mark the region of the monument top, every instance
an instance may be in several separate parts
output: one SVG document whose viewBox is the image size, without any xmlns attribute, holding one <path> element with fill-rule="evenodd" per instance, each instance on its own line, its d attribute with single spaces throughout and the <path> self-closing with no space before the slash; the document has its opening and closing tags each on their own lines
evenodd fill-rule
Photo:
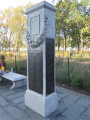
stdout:
<svg viewBox="0 0 90 120">
<path fill-rule="evenodd" d="M 31 7 L 27 9 L 26 14 L 30 14 L 29 13 L 39 9 L 44 7 L 45 8 L 50 9 L 55 12 L 56 12 L 56 8 L 51 4 L 45 1 L 43 1 L 39 3 L 34 6 Z"/>
</svg>

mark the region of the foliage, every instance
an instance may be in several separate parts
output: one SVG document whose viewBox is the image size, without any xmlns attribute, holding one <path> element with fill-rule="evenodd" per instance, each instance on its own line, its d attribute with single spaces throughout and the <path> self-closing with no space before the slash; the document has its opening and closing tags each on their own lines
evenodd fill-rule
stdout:
<svg viewBox="0 0 90 120">
<path fill-rule="evenodd" d="M 26 18 L 25 17 L 23 8 L 19 6 L 20 7 L 14 8 L 13 9 L 13 16 L 10 22 L 11 27 L 10 25 L 12 31 L 14 34 L 14 40 L 15 46 L 17 49 L 18 52 L 18 49 L 21 45 L 22 47 L 23 37 L 23 33 L 24 35 L 26 28 L 25 30 L 26 26 Z"/>
<path fill-rule="evenodd" d="M 57 12 L 56 13 L 56 34 L 59 35 L 63 35 L 64 41 L 64 53 L 66 50 L 66 38 L 68 35 L 68 31 L 69 23 L 70 15 L 71 7 L 69 6 L 72 6 L 72 2 L 67 0 L 62 0 L 64 1 L 60 0 L 56 5 Z"/>
<path fill-rule="evenodd" d="M 17 72 L 23 74 L 27 74 L 27 61 L 24 59 L 20 60 L 22 59 L 16 59 L 17 67 Z M 6 70 L 9 70 L 10 71 L 12 67 L 15 72 L 16 67 L 15 66 L 15 59 L 9 60 L 11 59 L 7 59 L 6 62 Z M 23 63 L 24 63 L 24 64 L 23 65 Z"/>
<path fill-rule="evenodd" d="M 57 36 L 56 39 L 55 43 L 56 41 L 56 47 L 58 47 L 58 51 L 59 51 L 61 46 L 63 46 L 63 38 L 61 36 Z"/>
<path fill-rule="evenodd" d="M 26 18 L 25 14 L 26 8 L 33 6 L 31 5 L 33 4 L 28 4 L 25 6 L 19 6 L 15 8 L 11 7 L 7 8 L 4 10 L 0 12 L 0 50 L 9 50 L 10 52 L 11 48 L 11 47 L 17 49 L 17 51 L 24 45 L 26 44 L 25 41 L 26 24 Z"/>
<path fill-rule="evenodd" d="M 61 50 L 57 51 L 56 52 L 56 57 L 59 57 L 57 56 L 62 57 L 63 57 L 63 51 L 59 51 Z M 64 57 L 70 57 L 70 51 L 66 51 L 64 54 Z"/>
<path fill-rule="evenodd" d="M 56 13 L 56 36 L 58 36 L 63 37 L 64 45 L 63 44 L 64 50 L 65 53 L 67 45 L 71 46 L 73 49 L 73 47 L 77 47 L 78 48 L 78 52 L 83 50 L 83 47 L 90 47 L 90 5 L 89 7 L 90 1 L 88 0 L 82 0 L 79 2 L 76 0 L 75 1 L 69 0 L 59 0 L 59 1 L 56 5 L 57 12 Z"/>
<path fill-rule="evenodd" d="M 73 82 L 72 80 L 71 86 L 78 88 L 82 88 L 83 83 L 81 79 L 78 77 L 74 79 L 73 78 Z"/>
<path fill-rule="evenodd" d="M 12 52 L 7 52 L 6 55 L 8 57 L 14 57 L 14 53 Z"/>
</svg>

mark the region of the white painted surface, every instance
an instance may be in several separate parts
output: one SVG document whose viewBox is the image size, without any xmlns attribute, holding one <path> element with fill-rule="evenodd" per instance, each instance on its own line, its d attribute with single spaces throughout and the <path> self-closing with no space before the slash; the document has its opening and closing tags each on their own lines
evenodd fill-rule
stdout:
<svg viewBox="0 0 90 120">
<path fill-rule="evenodd" d="M 46 117 L 56 110 L 57 110 L 58 106 L 58 101 L 57 94 L 55 93 L 53 93 L 45 97 L 37 93 L 30 90 L 27 90 L 25 96 L 25 105 L 29 108 L 43 116 Z"/>
</svg>

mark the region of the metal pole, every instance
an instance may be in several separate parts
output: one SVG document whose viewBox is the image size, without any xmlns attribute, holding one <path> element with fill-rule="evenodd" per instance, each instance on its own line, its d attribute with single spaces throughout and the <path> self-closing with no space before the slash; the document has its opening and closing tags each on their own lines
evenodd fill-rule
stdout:
<svg viewBox="0 0 90 120">
<path fill-rule="evenodd" d="M 69 60 L 69 56 L 68 59 L 68 76 L 69 88 L 70 86 L 70 69 Z"/>
<path fill-rule="evenodd" d="M 15 57 L 15 69 L 17 73 L 17 67 L 16 58 L 16 54 Z"/>
</svg>

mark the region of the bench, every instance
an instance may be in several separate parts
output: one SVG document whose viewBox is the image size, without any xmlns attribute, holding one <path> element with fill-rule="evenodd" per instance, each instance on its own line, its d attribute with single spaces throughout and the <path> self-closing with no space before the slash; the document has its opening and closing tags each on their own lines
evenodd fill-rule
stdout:
<svg viewBox="0 0 90 120">
<path fill-rule="evenodd" d="M 5 71 L 1 76 L 1 77 L 9 80 L 13 82 L 13 84 L 11 88 L 9 89 L 15 89 L 26 85 L 27 83 L 27 76 L 26 76 L 12 72 L 5 73 Z M 2 80 L 3 79 L 0 80 L 1 82 Z"/>
</svg>

